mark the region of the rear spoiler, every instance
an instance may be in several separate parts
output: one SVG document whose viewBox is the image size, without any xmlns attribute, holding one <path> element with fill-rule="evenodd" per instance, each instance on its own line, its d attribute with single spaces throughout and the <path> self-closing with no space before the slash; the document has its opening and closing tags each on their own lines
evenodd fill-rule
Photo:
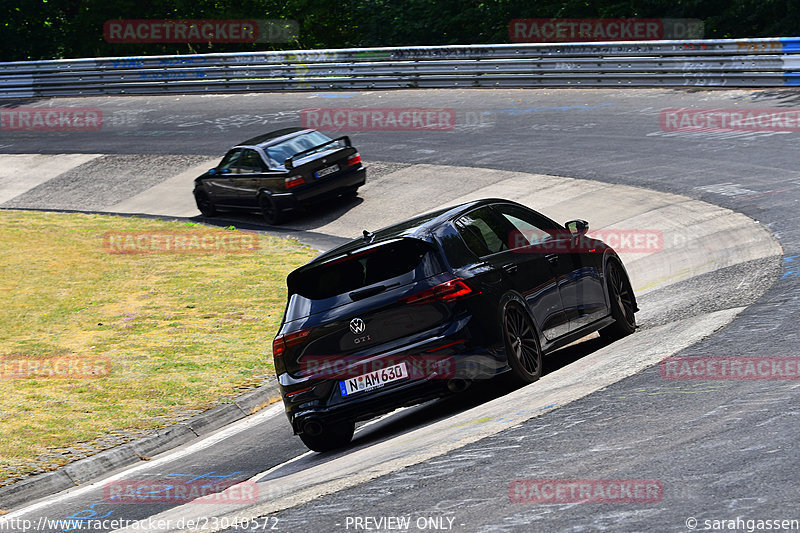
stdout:
<svg viewBox="0 0 800 533">
<path fill-rule="evenodd" d="M 349 136 L 342 136 L 340 137 L 295 154 L 284 161 L 284 166 L 286 169 L 290 169 L 294 168 L 294 159 L 302 159 L 302 156 L 318 151 L 319 149 L 329 145 L 343 140 L 345 144 L 345 148 L 352 147 L 352 145 Z"/>
</svg>

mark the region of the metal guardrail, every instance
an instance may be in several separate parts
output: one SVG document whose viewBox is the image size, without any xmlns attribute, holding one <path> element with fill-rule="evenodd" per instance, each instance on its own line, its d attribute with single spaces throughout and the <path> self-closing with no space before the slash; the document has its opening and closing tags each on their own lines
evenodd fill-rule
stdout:
<svg viewBox="0 0 800 533">
<path fill-rule="evenodd" d="M 0 98 L 93 95 L 244 92 L 248 91 L 398 88 L 620 86 L 633 87 L 692 86 L 725 87 L 754 87 L 800 85 L 800 38 L 627 42 L 487 45 L 346 49 L 233 53 L 184 56 L 149 56 L 0 63 Z"/>
</svg>

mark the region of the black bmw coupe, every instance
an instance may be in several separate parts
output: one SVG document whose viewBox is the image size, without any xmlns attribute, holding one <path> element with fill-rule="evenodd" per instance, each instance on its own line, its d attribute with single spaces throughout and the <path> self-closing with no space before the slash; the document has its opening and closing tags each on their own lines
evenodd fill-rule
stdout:
<svg viewBox="0 0 800 533">
<path fill-rule="evenodd" d="M 300 128 L 286 128 L 249 139 L 230 149 L 218 165 L 195 179 L 194 197 L 200 212 L 207 217 L 215 216 L 220 211 L 242 210 L 262 213 L 268 224 L 275 225 L 282 223 L 299 208 L 331 197 L 355 195 L 366 179 L 366 172 L 359 154 L 347 135 L 333 139 L 315 130 Z"/>
<path fill-rule="evenodd" d="M 542 356 L 597 330 L 605 338 L 614 339 L 635 332 L 637 304 L 626 270 L 615 251 L 601 241 L 587 236 L 588 223 L 580 219 L 561 224 L 516 202 L 498 199 L 484 199 L 433 212 L 375 231 L 325 253 L 288 275 L 288 300 L 282 324 L 273 342 L 273 356 L 286 411 L 294 430 L 311 450 L 324 451 L 347 444 L 353 436 L 355 422 L 469 387 L 471 381 L 503 375 L 520 384 L 535 382 L 542 374 Z"/>
</svg>

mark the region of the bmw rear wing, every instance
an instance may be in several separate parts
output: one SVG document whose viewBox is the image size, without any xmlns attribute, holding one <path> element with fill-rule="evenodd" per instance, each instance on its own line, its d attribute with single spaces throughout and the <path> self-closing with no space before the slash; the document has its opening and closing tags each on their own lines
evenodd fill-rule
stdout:
<svg viewBox="0 0 800 533">
<path fill-rule="evenodd" d="M 318 151 L 327 146 L 344 141 L 344 148 L 351 148 L 352 144 L 349 137 L 345 135 L 327 142 L 295 154 L 284 161 L 284 166 L 286 169 L 290 169 L 294 168 L 294 161 L 297 159 L 301 159 L 306 156 Z"/>
</svg>

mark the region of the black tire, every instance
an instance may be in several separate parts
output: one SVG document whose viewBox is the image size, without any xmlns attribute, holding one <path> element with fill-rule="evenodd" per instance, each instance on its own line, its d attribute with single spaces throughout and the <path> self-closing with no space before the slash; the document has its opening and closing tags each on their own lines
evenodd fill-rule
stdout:
<svg viewBox="0 0 800 533">
<path fill-rule="evenodd" d="M 343 447 L 350 443 L 354 432 L 354 422 L 342 422 L 339 425 L 327 428 L 319 435 L 315 436 L 311 436 L 303 433 L 299 435 L 304 444 L 312 451 L 320 452 L 324 452 Z"/>
<path fill-rule="evenodd" d="M 277 206 L 274 200 L 267 194 L 261 194 L 259 198 L 259 204 L 263 216 L 268 225 L 278 225 L 285 221 L 286 218 L 284 214 Z"/>
<path fill-rule="evenodd" d="M 632 287 L 628 278 L 624 271 L 614 260 L 608 262 L 606 269 L 606 280 L 612 316 L 615 322 L 599 331 L 601 338 L 610 341 L 617 340 L 634 332 L 636 328 L 635 314 L 636 310 Z"/>
<path fill-rule="evenodd" d="M 208 197 L 206 193 L 200 192 L 195 194 L 196 203 L 199 210 L 204 217 L 212 217 L 217 216 L 218 212 L 215 205 Z"/>
<path fill-rule="evenodd" d="M 542 353 L 537 332 L 529 316 L 519 304 L 511 303 L 504 308 L 502 330 L 504 336 L 507 358 L 511 370 L 507 378 L 512 384 L 521 385 L 532 383 L 538 380 L 542 374 Z"/>
</svg>

